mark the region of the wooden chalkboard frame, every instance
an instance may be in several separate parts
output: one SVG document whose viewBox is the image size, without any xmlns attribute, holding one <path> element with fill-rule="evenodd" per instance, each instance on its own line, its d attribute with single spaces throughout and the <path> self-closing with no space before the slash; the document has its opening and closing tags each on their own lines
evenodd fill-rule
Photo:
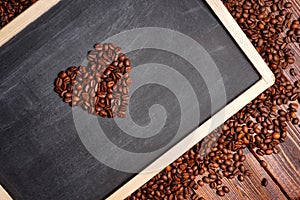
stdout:
<svg viewBox="0 0 300 200">
<path fill-rule="evenodd" d="M 221 22 L 231 35 L 258 72 L 261 76 L 260 80 L 248 89 L 213 116 L 177 144 L 166 152 L 133 178 L 109 196 L 107 199 L 124 199 L 158 173 L 164 168 L 175 160 L 192 147 L 214 129 L 217 128 L 210 125 L 213 120 L 215 125 L 220 125 L 237 112 L 248 103 L 273 84 L 276 79 L 264 61 L 230 14 L 226 8 L 222 3 L 221 0 L 206 0 L 206 1 Z M 60 0 L 39 0 L 2 29 L 0 31 L 0 47 L 2 46 L 27 26 L 52 7 L 57 4 Z M 8 200 L 12 199 L 0 185 L 0 199 Z"/>
<path fill-rule="evenodd" d="M 12 199 L 9 195 L 0 184 L 0 199 L 3 200 L 12 200 Z"/>
<path fill-rule="evenodd" d="M 0 47 L 2 46 L 12 38 L 20 32 L 39 17 L 46 12 L 52 7 L 57 4 L 60 0 L 39 0 L 19 15 L 9 23 L 0 30 Z"/>
</svg>

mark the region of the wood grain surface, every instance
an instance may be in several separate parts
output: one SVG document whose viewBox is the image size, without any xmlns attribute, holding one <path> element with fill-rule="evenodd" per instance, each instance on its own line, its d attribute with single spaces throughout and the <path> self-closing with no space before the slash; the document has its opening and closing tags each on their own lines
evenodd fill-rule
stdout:
<svg viewBox="0 0 300 200">
<path fill-rule="evenodd" d="M 268 156 L 264 156 L 264 159 L 269 163 L 268 172 L 272 177 L 278 183 L 282 189 L 288 196 L 291 199 L 300 200 L 300 130 L 299 126 L 295 126 L 290 123 L 288 125 L 288 135 L 284 143 L 280 144 L 281 151 L 279 154 L 275 154 Z M 290 68 L 284 70 L 287 77 L 293 84 L 295 80 L 300 80 L 300 43 L 295 43 L 290 46 L 294 53 L 295 59 L 295 63 L 290 66 L 294 68 L 297 75 L 292 77 L 289 72 Z M 291 9 L 294 15 L 293 16 L 295 20 L 300 18 L 300 0 L 289 0 L 293 5 Z M 297 116 L 300 117 L 300 108 L 298 108 Z M 284 107 L 281 108 L 285 109 Z"/>
<path fill-rule="evenodd" d="M 244 163 L 245 167 L 251 171 L 252 175 L 249 177 L 245 177 L 245 181 L 242 182 L 238 181 L 237 177 L 230 179 L 223 178 L 222 180 L 224 185 L 228 186 L 231 192 L 222 197 L 218 196 L 215 191 L 210 188 L 208 184 L 206 184 L 202 187 L 200 187 L 196 192 L 198 195 L 203 197 L 208 200 L 208 199 L 231 200 L 239 200 L 244 199 L 259 200 L 257 199 L 266 200 L 264 199 L 273 200 L 283 200 L 288 198 L 285 195 L 276 184 L 269 175 L 260 165 L 258 161 L 249 150 L 246 149 L 244 152 L 247 158 Z M 261 182 L 262 178 L 267 178 L 269 184 L 265 187 L 261 186 Z"/>
<path fill-rule="evenodd" d="M 247 159 L 245 163 L 248 168 L 255 174 L 255 176 L 242 183 L 237 180 L 227 180 L 225 181 L 231 192 L 224 197 L 221 198 L 216 195 L 213 190 L 206 186 L 202 187 L 196 191 L 198 195 L 208 199 L 259 199 L 263 200 L 268 199 L 285 199 L 300 200 L 300 130 L 299 126 L 295 126 L 290 123 L 288 125 L 288 135 L 284 142 L 279 145 L 281 152 L 279 153 L 261 157 L 247 150 Z M 289 72 L 290 68 L 285 69 L 285 75 L 292 83 L 297 80 L 300 80 L 300 43 L 294 43 L 290 45 L 295 57 L 295 62 L 292 66 L 295 70 L 297 76 L 291 76 Z M 294 19 L 300 19 L 300 0 L 289 0 L 293 5 L 291 9 L 294 15 Z M 269 164 L 266 169 L 262 168 L 258 162 L 259 159 L 264 159 Z M 263 177 L 267 178 L 270 184 L 265 188 L 260 184 Z M 298 108 L 297 116 L 300 117 L 300 108 Z M 281 106 L 282 110 L 287 108 Z"/>
</svg>

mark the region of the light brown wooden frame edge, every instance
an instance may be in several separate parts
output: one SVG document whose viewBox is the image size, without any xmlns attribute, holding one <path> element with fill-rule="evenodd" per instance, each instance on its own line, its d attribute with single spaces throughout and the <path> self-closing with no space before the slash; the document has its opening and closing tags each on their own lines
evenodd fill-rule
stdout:
<svg viewBox="0 0 300 200">
<path fill-rule="evenodd" d="M 12 200 L 12 199 L 9 195 L 0 184 L 0 199 L 3 200 Z"/>
<path fill-rule="evenodd" d="M 0 30 L 0 47 L 2 46 L 20 32 L 39 17 L 59 2 L 61 0 L 39 0 L 19 15 Z"/>
<path fill-rule="evenodd" d="M 275 83 L 275 77 L 249 40 L 220 0 L 206 0 L 206 1 L 222 23 L 252 63 L 261 76 L 260 80 L 240 95 L 216 114 L 199 127 L 157 159 L 142 171 L 118 189 L 107 198 L 109 200 L 120 200 L 125 198 L 131 194 L 149 180 L 187 151 L 225 121 L 237 112 L 247 104 L 272 85 Z M 213 122 L 214 126 L 210 126 Z"/>
</svg>

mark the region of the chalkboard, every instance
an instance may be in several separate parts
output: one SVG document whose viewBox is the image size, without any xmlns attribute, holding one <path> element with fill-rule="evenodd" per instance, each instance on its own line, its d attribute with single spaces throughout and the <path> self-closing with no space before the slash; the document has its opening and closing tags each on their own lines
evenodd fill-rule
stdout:
<svg viewBox="0 0 300 200">
<path fill-rule="evenodd" d="M 0 114 L 0 182 L 14 199 L 28 199 L 32 200 L 51 199 L 81 199 L 101 199 L 106 198 L 161 156 L 165 155 L 165 162 L 156 169 L 157 171 L 179 156 L 190 146 L 208 134 L 210 130 L 216 127 L 272 83 L 265 81 L 263 74 L 271 76 L 267 69 L 256 69 L 211 10 L 206 2 L 199 0 L 181 1 L 177 0 L 131 1 L 62 0 L 56 5 L 1 47 L 0 56 L 1 81 Z M 100 42 L 112 42 L 121 47 L 132 62 L 132 75 L 131 97 L 127 119 L 109 119 L 92 116 L 78 108 L 71 108 L 61 100 L 53 90 L 53 83 L 58 72 L 72 65 L 78 66 L 86 63 L 85 57 L 94 44 Z M 137 181 L 123 192 L 119 192 L 125 197 L 137 187 L 145 182 L 147 178 Z M 218 113 L 220 119 L 211 122 L 201 134 L 194 131 Z M 219 113 L 230 103 L 234 108 L 226 114 Z M 193 138 L 184 148 L 177 144 L 184 140 L 189 141 L 188 136 Z M 263 80 L 258 87 L 253 88 L 258 82 Z M 246 93 L 252 87 L 251 93 Z M 233 104 L 239 96 L 239 101 Z"/>
</svg>

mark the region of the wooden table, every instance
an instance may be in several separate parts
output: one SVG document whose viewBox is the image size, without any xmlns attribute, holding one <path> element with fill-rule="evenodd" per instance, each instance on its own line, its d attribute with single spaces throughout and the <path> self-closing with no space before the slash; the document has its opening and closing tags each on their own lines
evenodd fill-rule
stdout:
<svg viewBox="0 0 300 200">
<path fill-rule="evenodd" d="M 240 182 L 235 178 L 231 180 L 226 179 L 224 183 L 230 187 L 231 192 L 224 197 L 220 197 L 207 185 L 198 189 L 197 193 L 207 199 L 220 199 L 224 200 L 226 199 L 230 200 L 237 199 L 262 199 L 266 200 L 277 199 L 300 199 L 300 128 L 289 123 L 288 126 L 289 133 L 284 143 L 279 144 L 281 151 L 279 154 L 273 154 L 268 156 L 260 157 L 246 149 L 246 157 L 245 166 L 251 170 L 254 173 L 252 177 L 248 178 L 243 182 Z M 285 69 L 285 73 L 288 79 L 292 82 L 300 79 L 300 44 L 295 43 L 289 47 L 291 47 L 294 53 L 296 62 L 291 66 L 294 67 L 297 74 L 296 76 L 291 76 L 289 72 L 289 68 Z M 299 19 L 300 15 L 300 0 L 291 0 L 288 2 L 292 2 L 293 6 L 291 9 L 294 14 L 295 19 Z M 260 166 L 258 160 L 263 159 L 269 164 L 266 170 Z M 261 181 L 264 177 L 268 179 L 269 183 L 267 187 L 261 186 Z M 298 107 L 298 118 L 300 115 L 300 110 Z"/>
</svg>

